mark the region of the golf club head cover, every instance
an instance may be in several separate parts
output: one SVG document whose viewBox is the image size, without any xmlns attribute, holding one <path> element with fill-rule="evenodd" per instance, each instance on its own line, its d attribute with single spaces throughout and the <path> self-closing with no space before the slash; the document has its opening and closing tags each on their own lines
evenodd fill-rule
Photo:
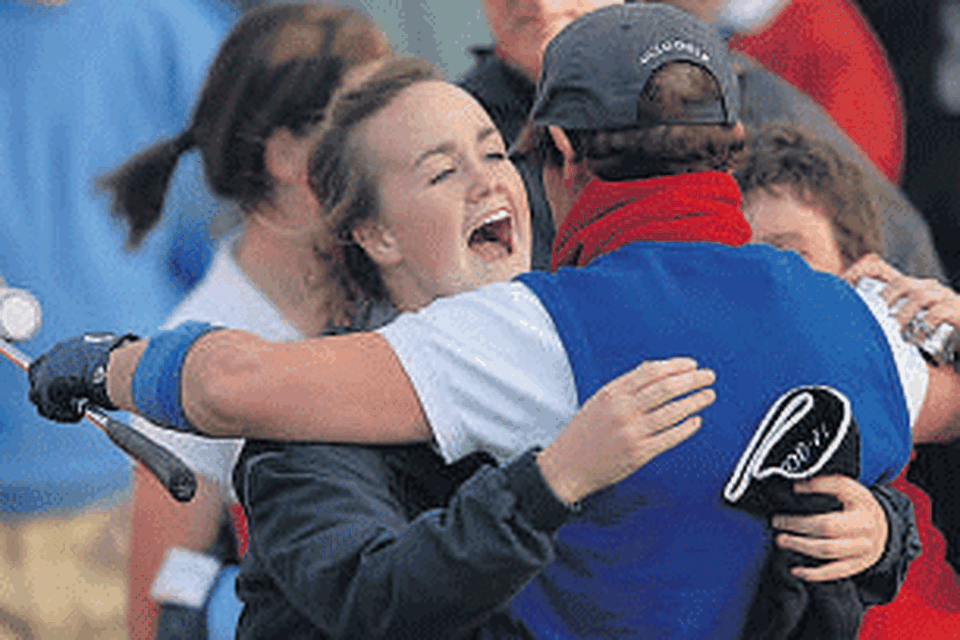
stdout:
<svg viewBox="0 0 960 640">
<path fill-rule="evenodd" d="M 106 388 L 108 360 L 112 350 L 128 342 L 138 340 L 138 336 L 107 333 L 88 333 L 61 341 L 32 362 L 28 370 L 28 377 L 30 385 L 29 399 L 37 408 L 39 414 L 48 419 L 65 423 L 77 423 L 83 418 L 85 406 L 89 403 L 108 410 L 118 409 L 108 396 Z"/>
<path fill-rule="evenodd" d="M 794 483 L 822 475 L 843 475 L 857 479 L 860 471 L 860 435 L 845 394 L 827 386 L 804 386 L 792 389 L 777 399 L 764 417 L 723 490 L 724 499 L 735 507 L 756 515 L 809 515 L 842 510 L 843 505 L 835 496 L 823 494 L 796 494 L 793 489 Z M 820 566 L 823 562 L 773 545 L 762 572 L 741 638 L 759 640 L 856 639 L 864 610 L 854 583 L 850 578 L 822 583 L 806 582 L 789 572 L 795 566 Z"/>
</svg>

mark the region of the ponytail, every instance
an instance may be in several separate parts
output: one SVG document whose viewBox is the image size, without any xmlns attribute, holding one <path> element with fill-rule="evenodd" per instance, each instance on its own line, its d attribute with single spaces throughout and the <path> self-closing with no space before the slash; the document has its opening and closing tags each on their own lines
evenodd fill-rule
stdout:
<svg viewBox="0 0 960 640">
<path fill-rule="evenodd" d="M 205 178 L 210 191 L 221 198 L 237 201 L 242 211 L 251 211 L 257 204 L 272 197 L 274 184 L 263 158 L 265 144 L 276 127 L 287 127 L 296 136 L 306 135 L 322 118 L 328 101 L 346 69 L 375 60 L 388 53 L 383 34 L 363 12 L 352 8 L 298 3 L 258 9 L 247 13 L 232 30 L 215 57 L 194 111 L 190 128 L 180 135 L 144 151 L 95 183 L 98 190 L 110 194 L 112 214 L 128 223 L 128 248 L 137 248 L 160 219 L 170 179 L 181 155 L 197 146 L 202 153 Z"/>
<path fill-rule="evenodd" d="M 161 217 L 165 196 L 172 175 L 181 155 L 196 146 L 196 138 L 191 128 L 180 135 L 150 148 L 139 154 L 113 172 L 98 179 L 96 185 L 98 191 L 108 193 L 111 198 L 110 210 L 115 216 L 126 221 L 128 227 L 127 248 L 134 249 L 139 247 L 144 238 L 157 223 Z"/>
</svg>

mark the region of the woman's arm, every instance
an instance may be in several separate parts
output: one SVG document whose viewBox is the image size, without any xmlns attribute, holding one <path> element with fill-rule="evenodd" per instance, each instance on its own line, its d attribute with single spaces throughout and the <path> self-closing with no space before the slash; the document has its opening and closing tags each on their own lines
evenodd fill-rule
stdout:
<svg viewBox="0 0 960 640">
<path fill-rule="evenodd" d="M 413 386 L 386 340 L 376 333 L 362 333 L 287 343 L 272 343 L 248 332 L 233 329 L 207 332 L 193 343 L 183 361 L 180 385 L 182 409 L 190 425 L 207 436 L 314 441 L 394 444 L 427 441 L 432 435 Z M 132 391 L 134 374 L 148 345 L 146 340 L 121 346 L 110 353 L 106 392 L 119 408 L 138 413 Z"/>
<path fill-rule="evenodd" d="M 865 571 L 854 576 L 854 583 L 858 589 L 861 601 L 868 606 L 887 604 L 895 599 L 906 577 L 909 566 L 921 554 L 922 550 L 914 508 L 910 498 L 890 485 L 876 485 L 869 488 L 873 497 L 880 505 L 884 511 L 889 530 L 883 554 L 875 564 Z"/>
</svg>

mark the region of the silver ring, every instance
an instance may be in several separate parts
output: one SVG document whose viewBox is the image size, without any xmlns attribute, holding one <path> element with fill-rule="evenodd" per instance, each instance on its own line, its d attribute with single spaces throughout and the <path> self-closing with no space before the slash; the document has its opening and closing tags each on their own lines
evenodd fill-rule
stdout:
<svg viewBox="0 0 960 640">
<path fill-rule="evenodd" d="M 919 337 L 921 341 L 930 337 L 934 332 L 934 328 L 924 321 L 925 310 L 920 310 L 908 323 L 903 332 L 908 336 L 907 340 L 915 341 Z"/>
</svg>

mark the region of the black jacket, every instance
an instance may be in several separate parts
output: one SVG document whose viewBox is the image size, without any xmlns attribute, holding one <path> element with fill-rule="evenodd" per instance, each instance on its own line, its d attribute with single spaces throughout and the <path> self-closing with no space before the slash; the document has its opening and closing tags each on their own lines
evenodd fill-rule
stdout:
<svg viewBox="0 0 960 640">
<path fill-rule="evenodd" d="M 237 639 L 374 638 L 530 638 L 528 630 L 505 611 L 510 599 L 554 558 L 554 533 L 574 512 L 558 501 L 541 476 L 532 450 L 500 469 L 481 453 L 448 467 L 429 446 L 373 447 L 255 442 L 247 443 L 234 472 L 235 486 L 249 520 L 250 544 L 236 588 L 245 606 L 238 626 Z"/>
</svg>

